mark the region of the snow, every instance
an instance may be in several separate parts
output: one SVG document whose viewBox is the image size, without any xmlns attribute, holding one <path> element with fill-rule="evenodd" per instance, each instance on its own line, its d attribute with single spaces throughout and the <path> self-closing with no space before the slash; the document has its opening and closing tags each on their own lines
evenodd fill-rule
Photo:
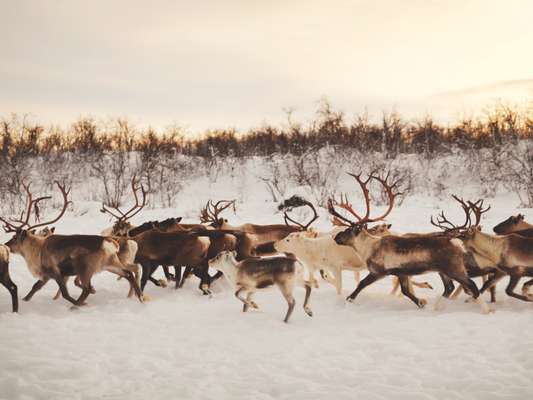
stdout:
<svg viewBox="0 0 533 400">
<path fill-rule="evenodd" d="M 149 283 L 145 291 L 152 299 L 144 304 L 126 297 L 129 284 L 104 271 L 92 280 L 97 293 L 89 297 L 87 307 L 72 309 L 65 300 L 51 300 L 58 287 L 51 282 L 28 303 L 21 302 L 19 314 L 12 314 L 9 293 L 0 288 L 0 399 L 230 399 L 485 399 L 507 399 L 526 398 L 533 394 L 533 317 L 531 305 L 506 296 L 501 283 L 497 293 L 496 313 L 482 315 L 477 304 L 464 302 L 465 297 L 446 302 L 444 311 L 434 311 L 432 306 L 443 289 L 435 273 L 415 278 L 430 281 L 435 290 L 416 289 L 417 295 L 430 299 L 425 309 L 419 310 L 408 299 L 390 295 L 391 280 L 387 278 L 364 290 L 353 305 L 338 300 L 333 286 L 323 282 L 311 295 L 312 319 L 302 311 L 304 289 L 295 289 L 297 304 L 289 325 L 282 322 L 287 306 L 278 289 L 267 289 L 256 294 L 255 299 L 261 309 L 244 314 L 228 283 L 223 279 L 214 284 L 212 297 L 201 296 L 194 276 L 179 290 L 156 287 Z M 396 232 L 425 232 L 433 230 L 428 219 L 442 207 L 451 218 L 461 218 L 460 210 L 448 200 L 417 196 L 409 197 L 389 218 Z M 145 210 L 133 222 L 182 215 L 185 223 L 195 221 L 201 204 L 210 197 L 231 198 L 233 188 L 226 182 L 218 182 L 207 190 L 198 185 L 186 188 L 177 209 Z M 231 222 L 273 223 L 282 220 L 264 188 L 257 185 L 238 201 L 237 215 L 227 214 Z M 56 227 L 59 233 L 97 233 L 111 224 L 107 217 L 98 212 L 99 203 L 77 202 Z M 487 200 L 493 206 L 483 223 L 487 231 L 498 222 L 520 211 L 532 220 L 531 210 L 518 210 L 514 195 L 502 193 L 496 198 Z M 11 255 L 11 274 L 22 298 L 34 282 L 21 256 Z M 353 274 L 344 275 L 344 297 L 354 289 Z M 330 226 L 325 210 L 321 209 L 317 229 L 328 230 Z M 72 293 L 80 292 L 69 283 Z"/>
</svg>

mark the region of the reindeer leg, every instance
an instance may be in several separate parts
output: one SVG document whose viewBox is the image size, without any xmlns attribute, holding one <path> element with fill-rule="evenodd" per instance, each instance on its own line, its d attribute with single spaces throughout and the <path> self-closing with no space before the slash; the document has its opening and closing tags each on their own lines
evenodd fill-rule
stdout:
<svg viewBox="0 0 533 400">
<path fill-rule="evenodd" d="M 424 299 L 419 299 L 412 293 L 411 288 L 409 277 L 405 275 L 398 275 L 398 277 L 402 293 L 412 301 L 420 308 L 423 308 L 427 303 L 428 302 Z"/>
<path fill-rule="evenodd" d="M 342 284 L 343 286 L 342 272 L 341 268 L 338 268 L 335 272 L 335 284 L 337 295 L 342 296 Z M 355 271 L 354 274 L 359 272 Z"/>
<path fill-rule="evenodd" d="M 395 295 L 397 292 L 399 288 L 400 284 L 400 280 L 397 276 L 393 276 L 392 278 L 393 282 L 392 287 L 390 294 L 391 295 Z"/>
<path fill-rule="evenodd" d="M 38 291 L 47 283 L 48 279 L 49 278 L 42 278 L 42 280 L 38 280 L 32 287 L 30 291 L 22 300 L 25 301 L 29 301 L 37 291 Z"/>
<path fill-rule="evenodd" d="M 386 275 L 376 275 L 370 272 L 369 273 L 365 278 L 361 280 L 356 289 L 348 296 L 346 300 L 350 302 L 353 302 L 360 292 L 366 287 L 380 279 L 381 279 Z"/>
<path fill-rule="evenodd" d="M 10 293 L 12 301 L 12 312 L 16 313 L 17 311 L 18 313 L 18 291 L 17 287 L 13 282 L 10 277 L 7 264 L 6 262 L 5 270 L 0 278 L 0 282 Z"/>
<path fill-rule="evenodd" d="M 141 289 L 143 292 L 147 282 L 151 275 L 152 271 L 152 267 L 151 263 L 144 261 L 142 262 L 141 263 L 142 270 L 141 281 Z"/>
<path fill-rule="evenodd" d="M 454 298 L 453 296 L 456 296 L 456 293 L 459 291 L 460 287 L 462 291 L 462 288 L 460 285 L 456 292 L 452 295 L 455 289 L 454 284 L 452 279 L 451 279 L 447 276 L 441 273 L 439 273 L 439 275 L 442 281 L 444 287 L 444 291 L 442 295 L 442 296 L 439 297 L 434 306 L 434 310 L 441 310 L 442 299 L 444 298 L 448 299 L 449 297 Z"/>
<path fill-rule="evenodd" d="M 59 275 L 54 278 L 54 279 L 58 285 L 62 295 L 64 299 L 65 299 L 75 305 L 78 305 L 77 300 L 72 297 L 71 296 L 68 291 L 68 289 L 65 283 L 63 275 Z"/>
<path fill-rule="evenodd" d="M 186 266 L 184 271 L 183 276 L 179 285 L 180 289 L 184 284 L 185 282 L 189 277 L 193 271 L 193 268 L 189 266 Z"/>
<path fill-rule="evenodd" d="M 174 266 L 174 271 L 175 283 L 178 288 L 181 287 L 182 273 L 182 267 L 180 266 Z"/>
<path fill-rule="evenodd" d="M 533 301 L 530 297 L 522 295 L 520 295 L 514 292 L 514 290 L 516 287 L 519 281 L 522 277 L 522 274 L 515 271 L 513 271 L 512 273 L 511 271 L 509 283 L 506 289 L 506 294 L 512 297 L 525 301 Z"/>
<path fill-rule="evenodd" d="M 288 304 L 288 309 L 286 315 L 283 322 L 287 323 L 294 309 L 296 302 L 292 294 L 292 290 L 293 288 L 291 284 L 285 283 L 281 284 L 281 283 L 277 285 L 280 289 L 282 293 Z"/>
<path fill-rule="evenodd" d="M 162 266 L 164 273 L 165 277 L 169 282 L 173 280 L 175 281 L 176 279 L 175 275 L 171 274 L 169 270 L 169 266 L 164 265 Z"/>
<path fill-rule="evenodd" d="M 490 287 L 490 301 L 491 303 L 495 303 L 496 301 L 496 285 L 495 287 L 494 285 Z M 483 283 L 484 283 L 489 279 L 487 275 L 482 275 Z"/>
<path fill-rule="evenodd" d="M 487 314 L 492 311 L 484 300 L 480 295 L 481 294 L 474 281 L 465 275 L 456 274 L 455 276 L 449 276 L 454 279 L 463 286 L 463 288 L 467 293 L 471 294 L 475 301 L 479 304 L 481 308 L 483 313 Z"/>
<path fill-rule="evenodd" d="M 216 281 L 222 277 L 223 275 L 224 274 L 220 271 L 217 271 L 214 276 L 213 276 L 210 278 L 211 282 L 212 283 Z"/>
<path fill-rule="evenodd" d="M 313 313 L 309 305 L 309 301 L 312 289 L 310 284 L 309 283 L 305 283 L 304 285 L 306 293 L 305 292 L 305 297 L 303 306 L 305 313 L 311 317 L 313 316 Z"/>
<path fill-rule="evenodd" d="M 210 277 L 208 271 L 209 266 L 208 268 L 207 259 L 201 266 L 197 267 L 194 268 L 194 273 L 200 280 L 199 289 L 201 290 L 203 295 L 211 295 L 211 291 L 209 290 L 210 282 Z"/>
<path fill-rule="evenodd" d="M 246 312 L 248 309 L 248 305 L 247 300 L 240 295 L 242 291 L 246 291 L 244 287 L 240 287 L 234 294 L 236 298 L 240 300 L 243 304 L 243 312 Z"/>
<path fill-rule="evenodd" d="M 74 282 L 76 286 L 83 289 L 80 278 L 77 275 Z M 90 293 L 95 295 L 96 291 L 92 285 L 91 285 L 90 289 Z M 68 280 L 68 277 L 65 278 Z"/>
<path fill-rule="evenodd" d="M 248 291 L 246 299 L 246 303 L 247 303 L 249 307 L 251 307 L 255 309 L 259 309 L 259 307 L 252 299 L 253 296 L 255 292 L 250 290 L 251 291 Z"/>
<path fill-rule="evenodd" d="M 480 294 L 482 294 L 488 289 L 497 284 L 497 282 L 507 275 L 505 272 L 498 270 L 485 282 L 480 290 Z"/>
</svg>

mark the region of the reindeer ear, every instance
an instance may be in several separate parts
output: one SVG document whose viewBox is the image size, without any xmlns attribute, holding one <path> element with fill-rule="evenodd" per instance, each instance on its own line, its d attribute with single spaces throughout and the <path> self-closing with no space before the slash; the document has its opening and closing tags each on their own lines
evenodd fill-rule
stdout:
<svg viewBox="0 0 533 400">
<path fill-rule="evenodd" d="M 386 224 L 387 229 L 390 229 L 392 226 L 392 224 Z"/>
<path fill-rule="evenodd" d="M 53 234 L 55 231 L 55 227 L 51 227 L 53 228 L 50 228 L 50 232 Z"/>
<path fill-rule="evenodd" d="M 182 217 L 179 217 L 175 218 L 175 223 L 178 223 L 182 221 Z"/>
<path fill-rule="evenodd" d="M 35 234 L 36 233 L 36 229 L 34 229 L 30 230 L 31 235 L 32 234 Z"/>
</svg>

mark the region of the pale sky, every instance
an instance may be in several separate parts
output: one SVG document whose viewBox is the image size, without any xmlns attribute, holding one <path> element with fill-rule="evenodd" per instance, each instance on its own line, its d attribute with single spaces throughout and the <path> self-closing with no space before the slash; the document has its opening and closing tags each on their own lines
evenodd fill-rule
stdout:
<svg viewBox="0 0 533 400">
<path fill-rule="evenodd" d="M 432 109 L 424 100 L 435 94 L 493 85 L 502 81 L 533 80 L 533 0 L 450 0 L 258 1 L 48 1 L 0 0 L 0 117 L 12 113 L 27 114 L 40 122 L 66 124 L 81 116 L 90 115 L 97 118 L 126 117 L 141 125 L 165 126 L 176 123 L 196 132 L 208 128 L 258 126 L 264 121 L 276 123 L 284 119 L 283 108 L 295 108 L 295 118 L 306 118 L 324 95 L 334 106 L 352 115 L 365 109 L 383 110 L 410 105 L 422 113 Z"/>
</svg>

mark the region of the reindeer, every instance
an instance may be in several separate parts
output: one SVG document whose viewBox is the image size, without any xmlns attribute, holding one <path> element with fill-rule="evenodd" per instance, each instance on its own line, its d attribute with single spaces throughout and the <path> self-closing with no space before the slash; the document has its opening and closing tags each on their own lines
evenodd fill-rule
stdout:
<svg viewBox="0 0 533 400">
<path fill-rule="evenodd" d="M 348 296 L 347 300 L 352 302 L 365 287 L 388 275 L 393 275 L 399 278 L 402 293 L 411 300 L 420 308 L 424 307 L 428 302 L 424 299 L 419 299 L 413 294 L 409 285 L 409 276 L 432 271 L 438 272 L 448 282 L 454 280 L 458 282 L 470 293 L 486 314 L 490 311 L 483 299 L 479 297 L 479 291 L 475 283 L 468 277 L 464 263 L 464 248 L 459 240 L 442 236 L 427 236 L 405 237 L 393 235 L 379 237 L 369 234 L 367 230 L 367 224 L 383 220 L 390 212 L 394 204 L 394 200 L 398 193 L 389 193 L 389 207 L 381 216 L 371 217 L 369 197 L 365 191 L 366 214 L 362 217 L 352 209 L 352 214 L 357 215 L 357 222 L 351 221 L 351 226 L 335 236 L 335 242 L 340 245 L 353 247 L 359 254 L 369 271 L 368 275 L 360 282 L 355 290 Z M 446 285 L 443 297 L 449 297 L 454 289 Z M 335 218 L 341 216 L 331 206 L 329 210 Z M 366 182 L 372 179 L 382 179 L 371 174 Z"/>
<path fill-rule="evenodd" d="M 295 300 L 292 293 L 296 285 L 305 287 L 306 292 L 303 307 L 308 316 L 312 316 L 312 312 L 308 303 L 311 292 L 311 284 L 304 279 L 303 265 L 292 255 L 269 257 L 255 257 L 246 259 L 240 262 L 236 260 L 236 253 L 224 251 L 208 262 L 209 266 L 222 271 L 225 276 L 236 289 L 235 295 L 243 304 L 243 312 L 247 312 L 249 308 L 259 309 L 258 305 L 251 299 L 257 289 L 261 289 L 273 285 L 277 285 L 288 303 L 288 309 L 283 322 L 287 323 L 293 311 L 295 304 Z"/>
<path fill-rule="evenodd" d="M 34 285 L 26 298 L 30 298 L 37 291 L 44 286 L 49 279 L 55 280 L 60 288 L 62 296 L 74 305 L 83 305 L 91 291 L 91 278 L 95 273 L 105 270 L 127 278 L 130 284 L 134 289 L 139 301 L 143 301 L 140 290 L 132 272 L 137 267 L 121 263 L 118 257 L 119 246 L 117 242 L 111 238 L 92 235 L 57 235 L 41 236 L 35 233 L 36 228 L 50 225 L 58 221 L 64 214 L 70 202 L 68 198 L 69 191 L 60 182 L 55 182 L 63 197 L 63 207 L 57 216 L 52 220 L 29 225 L 32 210 L 36 210 L 39 202 L 52 197 L 46 196 L 33 199 L 28 185 L 24 184 L 27 196 L 27 207 L 24 218 L 24 211 L 19 219 L 10 221 L 4 218 L 0 218 L 4 225 L 4 230 L 15 234 L 6 244 L 13 253 L 21 254 L 24 258 L 32 275 L 39 279 Z M 65 283 L 66 276 L 79 276 L 82 284 L 82 292 L 77 300 L 71 297 Z"/>
<path fill-rule="evenodd" d="M 459 236 L 464 243 L 466 247 L 488 259 L 497 267 L 497 271 L 482 287 L 481 292 L 485 291 L 506 275 L 511 276 L 506 290 L 506 294 L 512 297 L 525 301 L 533 301 L 533 295 L 529 294 L 529 288 L 533 283 L 531 279 L 522 286 L 522 295 L 515 293 L 514 290 L 522 277 L 533 277 L 533 238 L 527 237 L 512 233 L 507 235 L 503 235 L 497 236 L 483 233 L 480 226 L 481 216 L 491 208 L 483 208 L 483 201 L 480 200 L 474 203 L 469 201 L 468 204 L 475 217 L 475 222 L 467 227 Z"/>
<path fill-rule="evenodd" d="M 470 207 L 464 200 L 453 194 L 452 197 L 461 207 L 465 215 L 465 220 L 463 224 L 459 226 L 449 221 L 442 210 L 435 220 L 431 217 L 430 221 L 432 225 L 443 230 L 439 233 L 434 233 L 431 235 L 439 235 L 443 234 L 447 236 L 455 237 L 459 237 L 462 231 L 468 228 L 471 224 Z M 482 277 L 484 284 L 487 280 L 487 276 L 495 274 L 497 271 L 494 262 L 472 249 L 467 249 L 464 260 L 467 272 L 471 278 L 478 277 Z M 490 287 L 491 303 L 496 302 L 495 286 Z M 462 291 L 462 286 L 459 286 L 451 296 L 452 299 L 456 298 Z M 480 204 L 481 200 L 476 203 Z M 482 293 L 485 291 L 479 291 Z"/>
<path fill-rule="evenodd" d="M 164 230 L 171 226 L 176 225 L 182 218 L 170 218 L 161 222 L 157 221 L 152 221 L 146 222 L 136 227 L 129 221 L 142 210 L 146 204 L 146 191 L 143 185 L 139 183 L 134 175 L 131 181 L 131 188 L 134 199 L 134 203 L 132 207 L 126 211 L 123 211 L 118 207 L 109 208 L 103 204 L 100 212 L 109 214 L 116 220 L 112 227 L 108 228 L 101 232 L 102 235 L 112 237 L 119 243 L 120 247 L 119 257 L 123 263 L 133 264 L 138 248 L 137 243 L 131 238 L 143 232 L 153 229 Z M 162 280 L 157 280 L 150 275 L 149 280 L 157 286 L 166 286 L 166 281 Z M 170 273 L 167 265 L 163 265 L 165 276 L 168 281 L 175 279 Z M 141 193 L 141 201 L 138 193 L 139 189 Z M 131 289 L 128 296 L 132 295 Z M 139 276 L 137 272 L 136 278 Z"/>
<path fill-rule="evenodd" d="M 275 243 L 278 250 L 290 251 L 298 256 L 310 270 L 311 275 L 314 275 L 314 271 L 324 265 L 333 274 L 334 278 L 333 282 L 339 295 L 342 294 L 342 270 L 346 269 L 354 271 L 355 281 L 359 284 L 359 274 L 365 267 L 359 255 L 353 248 L 346 246 L 339 246 L 334 242 L 334 237 L 343 230 L 351 226 L 352 222 L 336 211 L 335 207 L 341 208 L 359 220 L 359 216 L 353 209 L 346 194 L 341 194 L 339 202 L 333 199 L 328 199 L 328 209 L 333 216 L 331 221 L 335 227 L 331 232 L 315 236 L 316 240 L 304 238 L 298 233 L 292 234 L 283 240 Z M 369 233 L 376 236 L 383 236 L 390 235 L 391 224 L 380 224 L 368 229 Z M 382 185 L 390 200 L 398 195 L 392 193 L 398 182 L 390 184 L 384 179 L 373 177 Z M 348 174 L 353 177 L 360 187 L 365 197 L 369 200 L 369 190 L 367 186 L 371 178 L 364 181 L 358 175 Z M 420 283 L 412 281 L 411 285 L 433 289 L 427 282 Z M 394 293 L 399 285 L 396 277 L 392 293 Z M 383 219 L 391 212 L 392 206 L 383 217 Z M 289 240 L 293 241 L 289 246 Z"/>
<path fill-rule="evenodd" d="M 10 254 L 9 247 L 5 245 L 0 245 L 0 282 L 10 293 L 12 301 L 12 312 L 18 312 L 18 291 L 17 287 L 11 279 L 9 273 L 9 262 Z"/>
</svg>

